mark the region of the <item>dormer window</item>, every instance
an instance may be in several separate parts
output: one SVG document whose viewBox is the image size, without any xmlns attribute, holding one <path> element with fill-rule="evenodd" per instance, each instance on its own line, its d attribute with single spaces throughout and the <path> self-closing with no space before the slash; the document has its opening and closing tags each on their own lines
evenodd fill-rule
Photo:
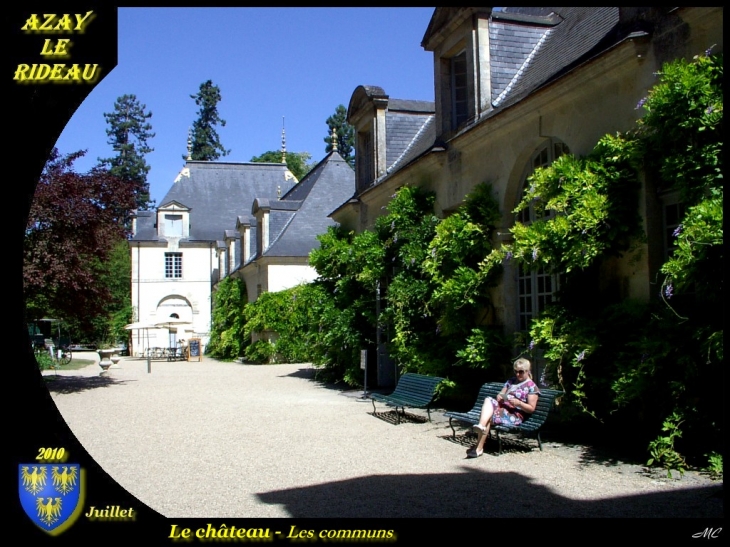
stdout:
<svg viewBox="0 0 730 547">
<path fill-rule="evenodd" d="M 491 86 L 489 64 L 489 18 L 493 9 L 488 7 L 475 8 L 437 8 L 422 42 L 423 48 L 434 53 L 435 81 L 436 125 L 439 138 L 448 139 L 472 120 L 476 120 L 491 108 Z"/>
<path fill-rule="evenodd" d="M 467 71 L 466 52 L 463 51 L 450 59 L 450 76 L 452 112 L 452 129 L 456 129 L 468 119 L 468 97 L 467 80 L 468 76 Z"/>
<path fill-rule="evenodd" d="M 269 237 L 270 233 L 269 228 L 269 219 L 271 208 L 268 199 L 262 198 L 255 198 L 252 208 L 252 213 L 256 219 L 256 224 L 257 232 L 256 236 L 257 240 L 256 245 L 258 254 L 262 256 L 270 244 Z"/>
<path fill-rule="evenodd" d="M 158 236 L 162 238 L 176 240 L 189 237 L 190 223 L 190 208 L 176 201 L 171 201 L 160 206 L 157 211 L 157 224 Z"/>
<path fill-rule="evenodd" d="M 252 228 L 250 220 L 243 217 L 239 217 L 236 226 L 240 236 L 241 265 L 246 264 L 252 257 L 255 246 L 255 241 L 252 242 L 252 236 L 251 234 Z"/>
<path fill-rule="evenodd" d="M 182 214 L 164 214 L 164 221 L 165 225 L 164 230 L 165 235 L 169 237 L 182 237 L 183 233 L 183 218 Z"/>
<path fill-rule="evenodd" d="M 227 273 L 229 274 L 233 272 L 236 268 L 236 241 L 237 243 L 236 237 L 238 234 L 238 232 L 234 230 L 225 230 L 225 237 L 224 241 L 226 246 L 227 266 Z"/>
<path fill-rule="evenodd" d="M 435 10 L 421 44 L 425 50 L 433 52 L 434 57 L 435 79 L 436 125 L 439 138 L 449 140 L 471 123 L 475 123 L 512 94 L 512 85 L 519 80 L 526 64 L 552 28 L 559 24 L 562 19 L 547 8 L 440 7 Z"/>
<path fill-rule="evenodd" d="M 356 184 L 358 192 L 363 190 L 381 177 L 386 174 L 387 164 L 386 139 L 386 113 L 388 109 L 389 98 L 383 89 L 377 86 L 358 86 L 351 98 L 348 110 L 347 121 L 356 129 Z"/>
</svg>

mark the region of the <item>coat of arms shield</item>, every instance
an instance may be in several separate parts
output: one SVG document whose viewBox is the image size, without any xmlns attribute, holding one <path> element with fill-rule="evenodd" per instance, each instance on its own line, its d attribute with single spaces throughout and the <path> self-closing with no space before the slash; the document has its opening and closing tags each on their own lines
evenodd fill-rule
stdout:
<svg viewBox="0 0 730 547">
<path fill-rule="evenodd" d="M 20 502 L 26 514 L 37 526 L 52 535 L 57 535 L 65 530 L 77 519 L 83 508 L 84 479 L 83 472 L 79 464 L 56 463 L 50 464 L 34 464 L 20 464 L 18 479 Z"/>
</svg>

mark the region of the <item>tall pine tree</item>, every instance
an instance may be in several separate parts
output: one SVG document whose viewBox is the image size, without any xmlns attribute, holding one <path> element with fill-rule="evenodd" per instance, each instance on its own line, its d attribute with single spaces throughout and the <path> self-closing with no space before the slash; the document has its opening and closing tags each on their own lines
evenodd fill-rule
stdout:
<svg viewBox="0 0 730 547">
<path fill-rule="evenodd" d="M 198 94 L 190 96 L 199 107 L 198 117 L 193 124 L 192 131 L 192 146 L 191 159 L 198 161 L 211 161 L 230 154 L 230 150 L 226 150 L 221 143 L 216 128 L 217 124 L 224 128 L 227 122 L 219 117 L 217 105 L 221 100 L 221 94 L 218 86 L 213 85 L 213 81 L 209 80 L 200 85 Z M 188 159 L 187 153 L 182 159 Z"/>
<path fill-rule="evenodd" d="M 146 105 L 140 103 L 134 94 L 124 94 L 115 101 L 113 113 L 103 113 L 108 125 L 106 132 L 109 138 L 108 143 L 117 154 L 111 158 L 98 158 L 99 163 L 114 175 L 126 181 L 132 181 L 135 191 L 137 209 L 146 210 L 155 204 L 150 198 L 149 185 L 146 178 L 150 168 L 145 159 L 145 155 L 154 150 L 146 142 L 155 136 L 151 125 L 148 121 L 152 113 L 146 110 Z"/>
<path fill-rule="evenodd" d="M 338 144 L 338 154 L 354 168 L 354 127 L 346 121 L 347 111 L 344 105 L 340 104 L 333 115 L 327 118 L 326 123 L 329 129 L 328 134 L 324 139 L 327 144 L 325 150 L 326 154 L 333 150 L 332 142 L 332 133 L 333 127 L 336 131 Z"/>
</svg>

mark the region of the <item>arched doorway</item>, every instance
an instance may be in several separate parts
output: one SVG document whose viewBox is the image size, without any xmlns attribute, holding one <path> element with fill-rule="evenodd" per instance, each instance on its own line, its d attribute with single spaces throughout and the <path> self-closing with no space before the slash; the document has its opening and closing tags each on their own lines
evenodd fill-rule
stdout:
<svg viewBox="0 0 730 547">
<path fill-rule="evenodd" d="M 194 331 L 193 314 L 193 309 L 191 303 L 184 297 L 180 295 L 169 295 L 161 300 L 158 304 L 156 310 L 156 325 L 165 325 L 164 330 L 158 332 L 157 341 L 158 345 L 166 347 L 175 347 L 181 339 L 187 339 L 190 333 Z"/>
</svg>

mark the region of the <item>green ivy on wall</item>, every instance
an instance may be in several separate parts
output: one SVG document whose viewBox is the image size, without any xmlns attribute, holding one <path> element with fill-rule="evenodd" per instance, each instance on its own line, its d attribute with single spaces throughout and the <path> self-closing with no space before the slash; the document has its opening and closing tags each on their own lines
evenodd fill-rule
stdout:
<svg viewBox="0 0 730 547">
<path fill-rule="evenodd" d="M 518 222 L 512 230 L 514 242 L 493 252 L 481 265 L 485 274 L 502 261 L 515 259 L 524 269 L 543 267 L 562 276 L 560 300 L 530 325 L 530 349 L 541 348 L 548 363 L 549 379 L 568 387 L 577 408 L 624 433 L 626 423 L 642 424 L 640 430 L 655 434 L 672 423 L 671 443 L 662 433 L 649 444 L 652 464 L 673 468 L 685 461 L 680 449 L 696 455 L 719 447 L 722 425 L 722 398 L 699 396 L 706 388 L 706 379 L 722 373 L 722 332 L 723 272 L 722 56 L 707 52 L 690 61 L 680 60 L 663 65 L 659 82 L 637 106 L 646 112 L 633 131 L 603 137 L 588 158 L 562 157 L 546 168 L 538 169 L 529 179 L 530 187 L 515 213 L 533 205 L 543 218 L 528 225 Z M 599 293 L 594 273 L 611 269 L 609 258 L 632 252 L 645 239 L 638 214 L 639 173 L 663 190 L 679 192 L 685 213 L 673 236 L 677 245 L 659 271 L 650 303 L 612 300 Z M 638 442 L 648 443 L 647 435 L 638 435 Z"/>
<path fill-rule="evenodd" d="M 227 277 L 218 284 L 213 295 L 213 308 L 212 312 L 210 341 L 206 349 L 207 353 L 216 358 L 228 360 L 232 360 L 242 356 L 246 343 L 244 332 L 245 319 L 243 314 L 247 299 L 246 286 L 242 279 Z"/>
</svg>

